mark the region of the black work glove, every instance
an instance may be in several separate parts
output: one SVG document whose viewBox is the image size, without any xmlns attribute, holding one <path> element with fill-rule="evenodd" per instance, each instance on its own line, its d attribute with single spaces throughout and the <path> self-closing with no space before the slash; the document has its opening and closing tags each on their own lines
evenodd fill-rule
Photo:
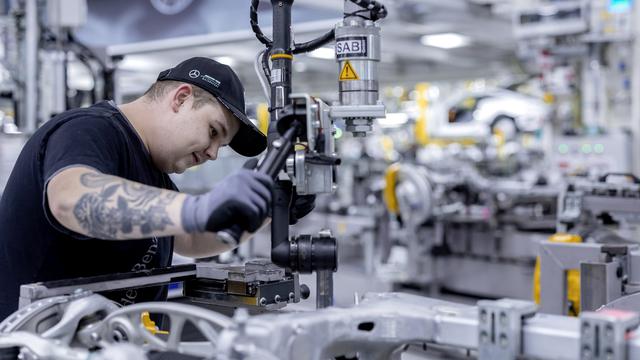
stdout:
<svg viewBox="0 0 640 360">
<path fill-rule="evenodd" d="M 244 168 L 223 179 L 209 192 L 201 195 L 188 195 L 184 202 L 181 213 L 181 217 L 184 230 L 189 233 L 209 231 L 214 232 L 229 228 L 233 225 L 238 224 L 245 230 L 252 232 L 256 231 L 264 221 L 268 214 L 271 200 L 271 188 L 274 182 L 268 175 Z M 251 160 L 244 165 L 256 165 Z"/>
<path fill-rule="evenodd" d="M 292 198 L 292 205 L 289 212 L 289 221 L 290 225 L 297 224 L 298 220 L 302 218 L 311 212 L 315 207 L 315 203 L 316 195 L 312 194 L 308 195 L 297 195 L 294 191 Z"/>
</svg>

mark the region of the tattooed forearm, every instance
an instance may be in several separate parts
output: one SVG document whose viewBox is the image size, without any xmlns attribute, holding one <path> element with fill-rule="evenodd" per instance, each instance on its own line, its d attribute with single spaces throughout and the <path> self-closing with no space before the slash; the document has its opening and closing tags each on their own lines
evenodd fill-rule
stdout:
<svg viewBox="0 0 640 360">
<path fill-rule="evenodd" d="M 167 207 L 176 197 L 177 193 L 166 191 L 160 189 L 131 182 L 107 175 L 88 172 L 81 175 L 80 180 L 81 184 L 89 189 L 100 189 L 100 192 L 90 191 L 84 193 L 74 207 L 73 214 L 80 225 L 92 237 L 103 239 L 115 239 L 120 238 L 119 234 L 130 234 L 136 231 L 145 236 L 155 231 L 161 231 L 170 225 L 174 225 L 167 212 Z"/>
</svg>

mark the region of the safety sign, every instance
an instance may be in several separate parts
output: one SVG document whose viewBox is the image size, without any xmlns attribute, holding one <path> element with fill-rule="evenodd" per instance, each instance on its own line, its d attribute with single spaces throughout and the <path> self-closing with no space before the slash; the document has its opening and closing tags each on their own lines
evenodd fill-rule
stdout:
<svg viewBox="0 0 640 360">
<path fill-rule="evenodd" d="M 350 62 L 350 61 L 347 60 L 344 64 L 342 69 L 340 73 L 339 79 L 340 81 L 351 80 L 359 80 L 359 76 L 358 76 Z"/>
</svg>

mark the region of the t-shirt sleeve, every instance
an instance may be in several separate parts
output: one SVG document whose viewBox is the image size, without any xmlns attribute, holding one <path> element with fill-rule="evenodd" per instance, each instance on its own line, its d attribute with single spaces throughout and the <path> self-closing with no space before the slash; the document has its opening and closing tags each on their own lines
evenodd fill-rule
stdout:
<svg viewBox="0 0 640 360">
<path fill-rule="evenodd" d="M 123 152 L 120 133 L 115 124 L 110 123 L 110 119 L 96 118 L 77 118 L 67 122 L 54 131 L 48 138 L 45 145 L 42 169 L 45 182 L 62 169 L 75 165 L 86 165 L 106 174 L 117 175 L 118 165 L 120 161 L 120 157 Z"/>
<path fill-rule="evenodd" d="M 66 228 L 57 221 L 50 211 L 47 199 L 47 190 L 48 182 L 58 173 L 67 168 L 80 165 L 90 167 L 105 174 L 118 175 L 118 165 L 124 152 L 122 148 L 121 136 L 115 124 L 110 123 L 109 119 L 97 118 L 76 118 L 65 123 L 51 133 L 43 146 L 42 165 L 42 172 L 44 181 L 43 196 L 43 210 L 48 221 L 56 230 L 76 238 L 87 238 Z"/>
</svg>

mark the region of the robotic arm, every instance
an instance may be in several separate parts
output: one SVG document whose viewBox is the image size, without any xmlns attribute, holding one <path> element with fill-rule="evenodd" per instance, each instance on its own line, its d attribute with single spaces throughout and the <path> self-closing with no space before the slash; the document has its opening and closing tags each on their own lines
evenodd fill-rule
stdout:
<svg viewBox="0 0 640 360">
<path fill-rule="evenodd" d="M 262 32 L 258 24 L 257 8 L 260 0 L 252 0 L 250 15 L 252 28 L 258 40 L 266 46 L 262 59 L 262 66 L 270 88 L 270 108 L 271 122 L 268 133 L 268 152 L 256 170 L 277 178 L 273 194 L 271 234 L 272 244 L 271 258 L 273 263 L 295 272 L 322 272 L 325 280 L 330 281 L 331 273 L 337 270 L 337 243 L 329 232 L 320 232 L 317 236 L 303 235 L 289 239 L 289 212 L 293 191 L 301 195 L 329 193 L 335 190 L 334 170 L 341 160 L 335 154 L 333 121 L 344 118 L 347 130 L 355 136 L 365 136 L 372 128 L 373 118 L 385 117 L 385 108 L 378 98 L 377 64 L 380 60 L 380 29 L 376 22 L 387 15 L 386 7 L 373 0 L 345 0 L 344 18 L 336 27 L 319 38 L 300 44 L 291 42 L 291 8 L 294 0 L 272 0 L 273 14 L 273 40 L 267 38 Z M 334 39 L 339 72 L 339 102 L 331 106 L 307 94 L 291 94 L 293 55 L 314 50 Z M 219 238 L 236 245 L 242 232 L 241 227 L 218 232 Z M 293 150 L 296 143 L 304 143 L 304 149 Z"/>
</svg>

